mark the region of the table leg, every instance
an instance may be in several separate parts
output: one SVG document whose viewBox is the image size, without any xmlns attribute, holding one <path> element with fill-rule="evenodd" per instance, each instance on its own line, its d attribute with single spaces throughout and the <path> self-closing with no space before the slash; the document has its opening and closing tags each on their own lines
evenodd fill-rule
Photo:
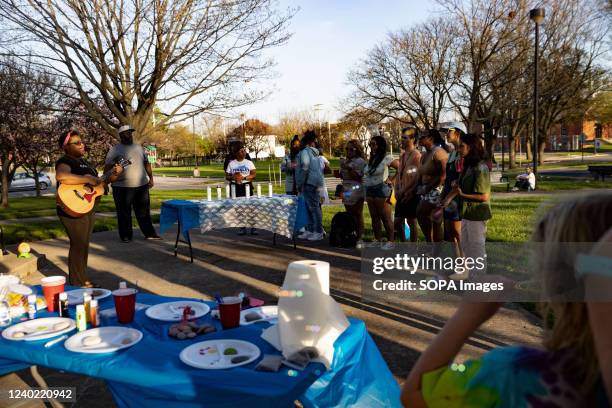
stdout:
<svg viewBox="0 0 612 408">
<path fill-rule="evenodd" d="M 42 376 L 39 373 L 36 365 L 34 365 L 30 367 L 30 371 L 32 376 L 38 385 L 42 388 L 49 388 L 46 382 Z M 49 399 L 51 400 L 48 400 L 50 404 L 53 408 L 64 408 L 64 405 L 57 401 L 53 399 Z"/>
<path fill-rule="evenodd" d="M 176 258 L 178 250 L 178 246 L 181 230 L 181 225 L 180 218 L 179 216 L 178 222 L 177 233 L 174 248 L 174 255 Z"/>
<path fill-rule="evenodd" d="M 187 242 L 189 246 L 190 258 L 190 262 L 193 263 L 193 258 L 192 245 L 190 237 L 190 235 L 189 231 L 186 231 L 186 236 Z"/>
</svg>

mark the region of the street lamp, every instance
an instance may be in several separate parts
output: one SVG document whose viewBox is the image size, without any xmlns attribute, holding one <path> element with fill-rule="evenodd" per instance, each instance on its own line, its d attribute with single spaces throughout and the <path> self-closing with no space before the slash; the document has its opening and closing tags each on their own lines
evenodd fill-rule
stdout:
<svg viewBox="0 0 612 408">
<path fill-rule="evenodd" d="M 535 24 L 535 48 L 534 71 L 534 86 L 533 107 L 534 111 L 533 126 L 534 145 L 533 152 L 533 171 L 537 176 L 538 152 L 539 143 L 538 132 L 538 72 L 539 48 L 539 26 L 545 18 L 545 12 L 544 8 L 536 8 L 531 10 L 530 11 L 530 18 Z"/>
</svg>

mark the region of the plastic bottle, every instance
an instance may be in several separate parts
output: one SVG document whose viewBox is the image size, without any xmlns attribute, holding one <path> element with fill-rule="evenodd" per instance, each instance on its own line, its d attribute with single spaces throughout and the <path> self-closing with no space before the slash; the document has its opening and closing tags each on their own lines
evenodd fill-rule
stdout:
<svg viewBox="0 0 612 408">
<path fill-rule="evenodd" d="M 90 304 L 92 300 L 92 296 L 88 293 L 84 293 L 83 296 L 83 304 L 85 309 L 86 319 L 88 321 L 89 321 L 90 313 Z"/>
<path fill-rule="evenodd" d="M 404 231 L 405 239 L 408 241 L 410 241 L 411 233 L 410 227 L 406 219 L 404 221 Z"/>
<path fill-rule="evenodd" d="M 0 327 L 5 326 L 11 323 L 10 307 L 7 301 L 5 300 L 0 300 Z"/>
<path fill-rule="evenodd" d="M 37 315 L 37 311 L 36 302 L 37 299 L 35 294 L 31 294 L 30 296 L 29 294 L 27 298 L 28 302 L 28 308 L 27 310 L 28 314 L 28 318 L 31 320 L 36 319 Z"/>
<path fill-rule="evenodd" d="M 62 317 L 69 317 L 69 305 L 68 296 L 66 292 L 62 292 L 59 296 L 59 315 Z"/>
<path fill-rule="evenodd" d="M 76 308 L 76 322 L 78 332 L 87 330 L 87 319 L 84 305 L 77 305 Z"/>
<path fill-rule="evenodd" d="M 94 328 L 99 326 L 99 315 L 98 302 L 96 299 L 92 299 L 90 303 L 90 311 L 89 320 L 91 324 L 91 327 Z"/>
</svg>

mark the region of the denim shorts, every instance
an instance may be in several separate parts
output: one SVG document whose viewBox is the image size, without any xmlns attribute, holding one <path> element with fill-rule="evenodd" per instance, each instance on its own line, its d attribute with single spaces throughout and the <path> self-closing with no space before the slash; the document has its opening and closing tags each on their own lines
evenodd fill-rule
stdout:
<svg viewBox="0 0 612 408">
<path fill-rule="evenodd" d="M 366 186 L 366 197 L 375 198 L 388 198 L 391 194 L 391 188 L 386 183 L 382 183 L 372 186 Z"/>
</svg>

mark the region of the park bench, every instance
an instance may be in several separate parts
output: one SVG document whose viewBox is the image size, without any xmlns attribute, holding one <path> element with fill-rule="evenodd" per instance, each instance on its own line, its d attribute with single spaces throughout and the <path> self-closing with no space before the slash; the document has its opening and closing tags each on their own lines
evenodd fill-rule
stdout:
<svg viewBox="0 0 612 408">
<path fill-rule="evenodd" d="M 601 181 L 605 181 L 605 176 L 611 176 L 612 174 L 612 166 L 610 165 L 589 165 L 588 167 L 588 171 L 592 174 L 595 180 L 597 180 L 601 179 Z"/>
<path fill-rule="evenodd" d="M 509 192 L 510 190 L 510 182 L 508 176 L 503 174 L 501 171 L 491 171 L 490 176 L 491 186 L 498 185 L 506 185 L 506 191 Z"/>
</svg>

